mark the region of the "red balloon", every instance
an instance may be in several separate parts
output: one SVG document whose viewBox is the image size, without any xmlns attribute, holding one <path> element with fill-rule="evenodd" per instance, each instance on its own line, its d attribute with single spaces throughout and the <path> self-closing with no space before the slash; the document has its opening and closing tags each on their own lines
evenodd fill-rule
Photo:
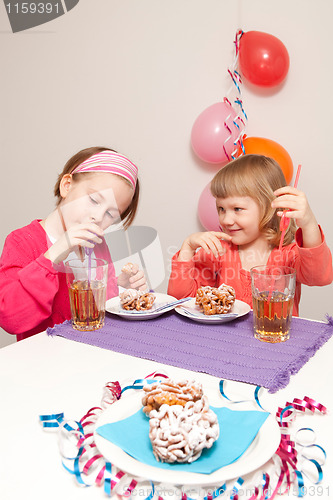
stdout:
<svg viewBox="0 0 333 500">
<path fill-rule="evenodd" d="M 288 51 L 283 43 L 273 35 L 257 31 L 250 31 L 243 34 L 240 39 L 239 48 L 239 63 L 241 72 L 246 79 L 255 85 L 266 87 L 273 87 L 278 85 L 283 82 L 288 72 L 290 63 Z"/>
</svg>

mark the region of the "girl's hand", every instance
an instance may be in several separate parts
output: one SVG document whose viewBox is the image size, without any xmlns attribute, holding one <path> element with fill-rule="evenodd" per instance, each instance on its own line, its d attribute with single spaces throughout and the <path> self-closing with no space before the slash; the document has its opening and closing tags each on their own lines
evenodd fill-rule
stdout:
<svg viewBox="0 0 333 500">
<path fill-rule="evenodd" d="M 131 274 L 123 272 L 118 276 L 117 282 L 118 286 L 125 288 L 131 288 L 141 290 L 143 291 L 147 289 L 147 284 L 145 276 L 142 270 L 139 270 L 138 264 L 133 264 Z"/>
<path fill-rule="evenodd" d="M 304 193 L 293 187 L 289 186 L 286 186 L 275 191 L 274 193 L 277 198 L 272 203 L 272 208 L 281 208 L 282 210 L 277 212 L 278 217 L 283 215 L 283 209 L 287 209 L 285 216 L 289 218 L 294 218 L 298 226 L 302 228 L 306 227 L 309 224 L 313 224 L 317 225 L 317 222 Z"/>
<path fill-rule="evenodd" d="M 317 221 L 310 207 L 305 194 L 294 187 L 286 186 L 275 191 L 274 194 L 277 198 L 271 204 L 272 208 L 282 209 L 277 211 L 277 215 L 281 217 L 283 213 L 283 210 L 287 210 L 285 213 L 285 217 L 294 218 L 298 227 L 302 228 L 303 238 L 303 247 L 314 247 L 319 245 L 322 241 L 320 232 Z"/>
<path fill-rule="evenodd" d="M 208 232 L 202 232 L 194 233 L 187 237 L 183 243 L 178 256 L 178 261 L 188 261 L 192 259 L 196 252 L 199 247 L 203 248 L 208 255 L 211 251 L 216 258 L 222 255 L 226 252 L 221 243 L 221 239 L 231 242 L 232 237 L 222 232 L 210 231 Z"/>
<path fill-rule="evenodd" d="M 55 264 L 58 264 L 66 259 L 71 251 L 74 251 L 79 254 L 79 247 L 88 248 L 93 248 L 97 244 L 102 243 L 102 238 L 104 234 L 103 230 L 95 223 L 83 223 L 71 227 L 52 245 L 44 255 L 47 258 Z"/>
</svg>

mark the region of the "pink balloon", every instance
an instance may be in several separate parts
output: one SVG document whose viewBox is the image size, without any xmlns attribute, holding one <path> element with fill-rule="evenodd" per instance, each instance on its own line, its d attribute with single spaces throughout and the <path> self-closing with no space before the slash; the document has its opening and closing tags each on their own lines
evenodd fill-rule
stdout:
<svg viewBox="0 0 333 500">
<path fill-rule="evenodd" d="M 235 149 L 234 141 L 239 137 L 239 129 L 233 122 L 237 115 L 235 111 L 228 102 L 218 102 L 205 109 L 197 118 L 192 128 L 191 139 L 192 147 L 197 156 L 205 162 L 216 164 L 229 162 L 231 158 L 231 154 Z"/>
<path fill-rule="evenodd" d="M 213 231 L 220 231 L 220 225 L 217 211 L 216 206 L 216 200 L 211 193 L 210 188 L 210 182 L 204 189 L 201 194 L 199 199 L 198 206 L 198 216 L 201 223 L 206 230 Z"/>
</svg>

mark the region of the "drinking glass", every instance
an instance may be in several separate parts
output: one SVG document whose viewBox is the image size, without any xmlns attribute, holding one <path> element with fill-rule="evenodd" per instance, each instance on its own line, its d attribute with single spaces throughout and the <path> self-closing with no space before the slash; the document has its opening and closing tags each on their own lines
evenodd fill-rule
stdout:
<svg viewBox="0 0 333 500">
<path fill-rule="evenodd" d="M 289 339 L 296 282 L 296 273 L 295 269 L 285 266 L 256 266 L 251 269 L 251 280 L 253 307 L 254 329 L 254 336 L 261 341 L 273 343 L 283 342 Z"/>
<path fill-rule="evenodd" d="M 72 324 L 73 328 L 82 331 L 91 331 L 99 329 L 104 325 L 105 313 L 106 293 L 108 270 L 107 260 L 90 258 L 83 261 L 79 259 L 68 260 L 65 264 L 67 284 L 68 286 L 70 303 Z"/>
</svg>

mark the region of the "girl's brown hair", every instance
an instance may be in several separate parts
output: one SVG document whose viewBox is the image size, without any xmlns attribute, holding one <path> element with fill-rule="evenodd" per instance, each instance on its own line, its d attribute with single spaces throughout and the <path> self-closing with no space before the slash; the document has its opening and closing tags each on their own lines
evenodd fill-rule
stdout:
<svg viewBox="0 0 333 500">
<path fill-rule="evenodd" d="M 69 159 L 65 165 L 61 174 L 59 174 L 56 184 L 54 188 L 54 194 L 57 199 L 57 207 L 60 203 L 62 198 L 60 192 L 60 183 L 63 176 L 67 174 L 71 174 L 75 169 L 79 165 L 86 160 L 92 156 L 96 154 L 106 150 L 116 152 L 112 149 L 104 147 L 91 147 L 82 150 L 77 153 Z M 140 189 L 139 180 L 136 181 L 136 186 L 132 200 L 130 204 L 126 210 L 121 214 L 121 218 L 124 223 L 124 228 L 127 229 L 133 221 L 135 217 L 137 210 L 138 206 Z M 76 174 L 73 174 L 73 179 L 75 183 L 82 175 L 86 175 L 89 173 L 80 173 Z M 129 182 L 125 179 L 124 177 L 124 182 Z"/>
<path fill-rule="evenodd" d="M 281 218 L 277 216 L 277 211 L 271 207 L 271 202 L 275 199 L 274 192 L 277 189 L 287 185 L 284 175 L 279 165 L 274 159 L 260 155 L 252 154 L 248 154 L 232 161 L 224 167 L 216 174 L 211 183 L 211 192 L 215 198 L 225 198 L 235 196 L 248 196 L 255 200 L 259 205 L 261 219 L 259 225 L 260 231 L 264 234 L 271 245 L 278 246 L 281 234 L 279 227 Z M 290 244 L 294 239 L 296 228 L 295 222 L 292 218 L 290 224 L 286 232 L 284 240 L 285 245 Z"/>
</svg>

